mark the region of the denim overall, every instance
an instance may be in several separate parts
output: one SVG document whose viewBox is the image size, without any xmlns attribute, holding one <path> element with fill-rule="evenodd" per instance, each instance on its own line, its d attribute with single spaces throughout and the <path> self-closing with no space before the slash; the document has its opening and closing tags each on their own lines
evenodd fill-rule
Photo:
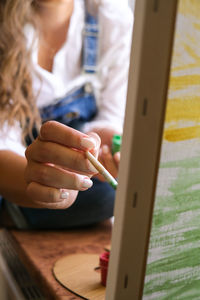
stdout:
<svg viewBox="0 0 200 300">
<path fill-rule="evenodd" d="M 55 120 L 59 122 L 81 131 L 83 124 L 92 120 L 97 113 L 97 109 L 95 97 L 93 87 L 91 82 L 87 82 L 82 86 L 76 88 L 69 92 L 63 97 L 58 99 L 52 104 L 40 109 L 40 114 L 43 123 L 49 120 Z M 98 35 L 99 31 L 98 24 L 98 19 L 90 14 L 86 10 L 85 15 L 85 25 L 83 35 L 82 67 L 85 74 L 88 73 L 92 74 L 96 73 L 96 68 L 98 56 Z M 32 138 L 27 135 L 26 140 L 27 146 L 31 144 Z M 33 128 L 32 134 L 35 139 L 38 134 L 37 130 Z"/>
<path fill-rule="evenodd" d="M 114 190 L 108 183 L 102 182 L 94 178 L 92 188 L 83 192 L 79 192 L 77 199 L 70 208 L 63 210 L 39 209 L 19 207 L 16 205 L 10 204 L 5 200 L 6 207 L 17 227 L 23 229 L 27 228 L 38 229 L 56 229 L 77 227 L 82 226 L 86 226 L 97 223 L 110 217 L 113 215 L 113 210 L 115 194 Z M 87 82 L 86 84 L 72 91 L 61 99 L 58 99 L 54 105 L 50 105 L 44 108 L 40 111 L 43 122 L 54 119 L 80 131 L 84 123 L 92 120 L 97 112 L 96 102 L 91 82 Z M 98 16 L 93 16 L 86 11 L 85 14 L 85 26 L 83 34 L 83 53 L 82 57 L 83 65 L 83 71 L 86 73 L 95 73 L 96 69 L 98 49 Z M 33 131 L 33 135 L 36 137 L 37 133 Z M 31 141 L 27 137 L 28 145 Z"/>
</svg>

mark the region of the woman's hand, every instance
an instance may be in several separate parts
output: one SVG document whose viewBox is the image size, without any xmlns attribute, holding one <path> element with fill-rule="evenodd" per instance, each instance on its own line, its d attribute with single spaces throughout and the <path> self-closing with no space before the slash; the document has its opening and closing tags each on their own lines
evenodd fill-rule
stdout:
<svg viewBox="0 0 200 300">
<path fill-rule="evenodd" d="M 25 173 L 25 179 L 28 184 L 26 192 L 31 201 L 34 202 L 35 206 L 56 209 L 66 208 L 72 205 L 76 198 L 78 191 L 84 191 L 92 186 L 92 181 L 89 179 L 97 172 L 84 155 L 87 149 L 97 157 L 100 145 L 100 139 L 96 133 L 91 133 L 87 135 L 64 125 L 54 121 L 49 121 L 42 125 L 40 132 L 40 136 L 28 147 L 26 151 L 27 165 Z"/>
<path fill-rule="evenodd" d="M 104 166 L 112 175 L 112 176 L 116 178 L 118 176 L 118 172 L 120 160 L 120 152 L 116 152 L 113 156 L 111 152 L 112 139 L 114 134 L 119 134 L 119 133 L 112 129 L 108 128 L 95 128 L 94 131 L 100 136 L 101 140 L 101 145 L 99 153 L 98 159 Z M 105 181 L 104 177 L 99 174 L 96 177 L 100 179 L 101 181 Z"/>
</svg>

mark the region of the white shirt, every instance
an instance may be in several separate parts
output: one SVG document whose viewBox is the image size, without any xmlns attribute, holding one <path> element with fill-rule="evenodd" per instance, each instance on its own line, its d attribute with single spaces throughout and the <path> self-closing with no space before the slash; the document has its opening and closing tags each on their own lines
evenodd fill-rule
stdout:
<svg viewBox="0 0 200 300">
<path fill-rule="evenodd" d="M 40 108 L 52 103 L 58 98 L 62 97 L 73 88 L 81 85 L 91 79 L 94 86 L 98 109 L 98 113 L 94 120 L 86 124 L 84 128 L 85 133 L 95 127 L 110 127 L 122 132 L 122 130 L 126 98 L 131 36 L 133 19 L 132 13 L 128 5 L 127 1 L 111 0 L 92 0 L 98 7 L 98 12 L 100 29 L 99 42 L 99 59 L 97 69 L 97 73 L 94 75 L 83 74 L 81 62 L 82 38 L 82 33 L 84 26 L 84 0 L 74 0 L 74 10 L 71 19 L 66 41 L 60 50 L 56 53 L 53 63 L 52 72 L 43 69 L 39 66 L 37 61 L 38 53 L 37 41 L 33 47 L 32 56 L 34 65 L 39 77 L 33 75 L 33 88 L 37 97 L 37 106 Z M 20 127 L 16 124 L 15 128 L 5 129 L 0 133 L 0 150 L 7 149 L 14 151 L 23 156 L 25 148 L 21 143 L 20 134 L 21 136 Z M 27 46 L 32 43 L 34 31 L 28 24 L 25 28 L 25 33 L 27 37 Z"/>
</svg>

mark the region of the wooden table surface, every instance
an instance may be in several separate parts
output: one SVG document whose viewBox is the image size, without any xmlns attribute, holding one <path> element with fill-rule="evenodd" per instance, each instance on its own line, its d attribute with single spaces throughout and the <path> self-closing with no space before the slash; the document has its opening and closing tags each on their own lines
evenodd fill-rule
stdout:
<svg viewBox="0 0 200 300">
<path fill-rule="evenodd" d="M 52 269 L 55 262 L 60 258 L 67 255 L 77 253 L 90 253 L 99 254 L 103 252 L 104 247 L 110 244 L 111 232 L 111 221 L 106 221 L 96 226 L 84 229 L 60 231 L 21 231 L 13 230 L 9 231 L 16 243 L 16 247 L 20 258 L 23 262 L 27 269 L 35 280 L 41 290 L 48 300 L 53 299 L 71 300 L 82 299 L 73 294 L 57 282 L 52 273 Z"/>
</svg>

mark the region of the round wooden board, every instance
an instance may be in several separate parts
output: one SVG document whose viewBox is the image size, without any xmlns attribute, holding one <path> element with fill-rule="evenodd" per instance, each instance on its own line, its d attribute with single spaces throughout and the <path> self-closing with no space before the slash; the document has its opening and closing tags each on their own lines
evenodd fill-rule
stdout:
<svg viewBox="0 0 200 300">
<path fill-rule="evenodd" d="M 101 285 L 100 273 L 94 269 L 99 266 L 99 255 L 93 254 L 72 254 L 74 255 L 69 255 L 58 260 L 53 267 L 53 271 L 54 275 L 59 282 L 65 287 L 69 290 L 78 295 L 86 299 L 93 300 L 101 300 L 105 299 L 105 287 Z"/>
</svg>

